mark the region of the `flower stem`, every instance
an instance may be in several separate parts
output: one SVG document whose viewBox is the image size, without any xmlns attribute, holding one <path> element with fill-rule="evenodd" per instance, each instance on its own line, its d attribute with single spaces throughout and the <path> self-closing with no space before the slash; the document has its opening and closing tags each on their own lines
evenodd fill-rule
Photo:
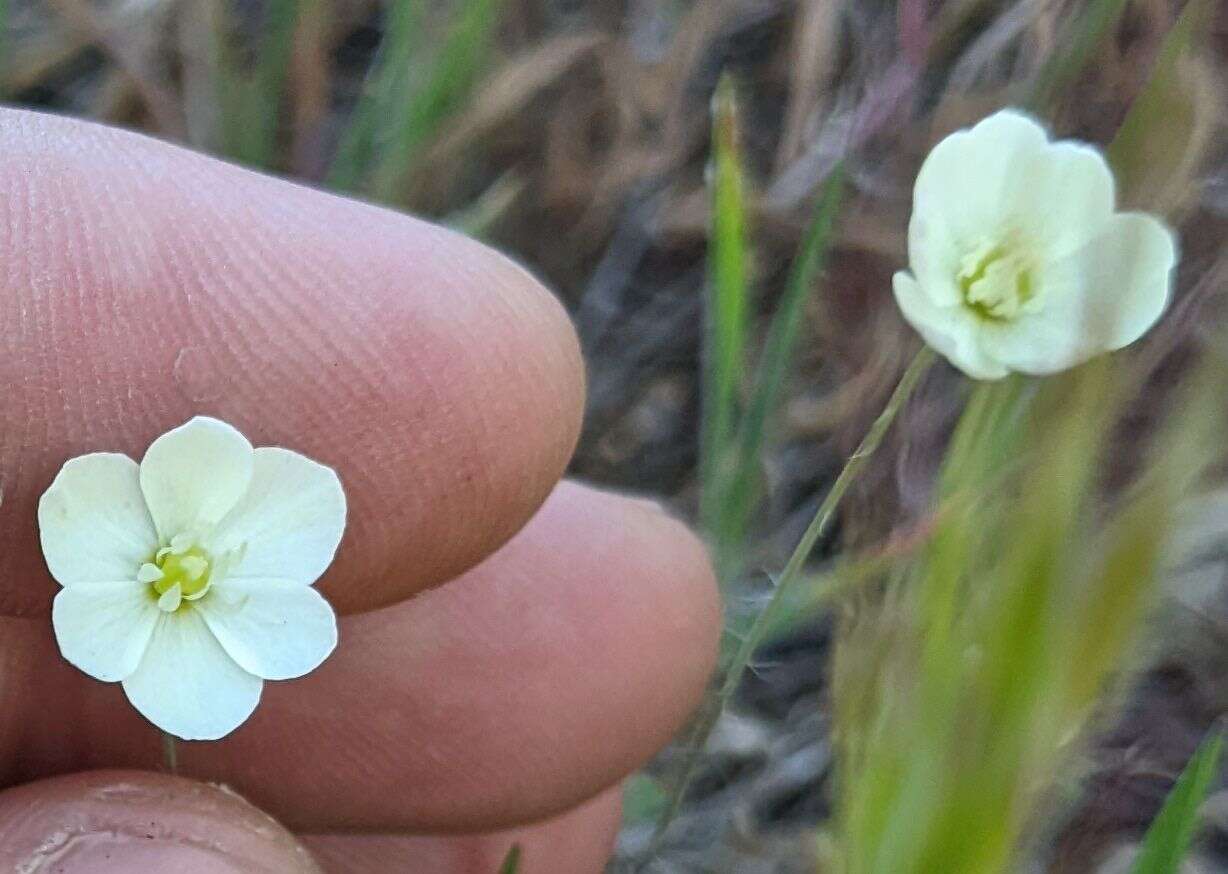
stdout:
<svg viewBox="0 0 1228 874">
<path fill-rule="evenodd" d="M 893 422 L 925 374 L 936 360 L 934 352 L 926 345 L 916 355 L 905 371 L 882 411 L 874 421 L 856 449 L 849 457 L 798 543 L 777 580 L 769 602 L 755 617 L 725 669 L 724 678 L 715 696 L 700 710 L 688 739 L 687 751 L 679 779 L 670 792 L 668 805 L 657 825 L 643 860 L 647 863 L 658 849 L 666 831 L 678 812 L 709 736 L 725 707 L 736 692 L 746 668 L 785 599 L 785 595 L 800 575 L 816 543 L 828 530 L 840 503 L 852 483 L 870 457 L 878 448 Z"/>
<path fill-rule="evenodd" d="M 878 448 L 894 420 L 923 376 L 935 361 L 932 350 L 926 345 L 918 353 L 905 371 L 885 406 L 853 453 L 849 457 L 798 543 L 775 584 L 770 600 L 754 620 L 729 664 L 721 691 L 722 697 L 732 693 L 738 685 L 745 668 L 784 599 L 784 595 L 801 573 L 817 541 L 827 532 L 837 509 L 847 490 L 868 460 Z"/>
<path fill-rule="evenodd" d="M 162 732 L 162 748 L 164 765 L 167 771 L 173 775 L 178 775 L 178 770 L 177 741 L 174 736 L 166 732 Z"/>
</svg>

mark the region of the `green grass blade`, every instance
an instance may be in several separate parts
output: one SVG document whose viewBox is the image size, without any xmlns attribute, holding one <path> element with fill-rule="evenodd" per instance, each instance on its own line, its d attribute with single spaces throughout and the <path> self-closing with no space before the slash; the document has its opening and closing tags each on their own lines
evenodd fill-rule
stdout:
<svg viewBox="0 0 1228 874">
<path fill-rule="evenodd" d="M 415 47 L 414 38 L 420 27 L 421 4 L 407 0 L 391 0 L 388 7 L 384 34 L 378 55 L 368 76 L 366 85 L 354 108 L 326 178 L 328 185 L 338 190 L 355 191 L 360 190 L 379 139 L 386 138 L 388 128 L 410 104 L 413 98 L 409 91 L 409 73 Z"/>
<path fill-rule="evenodd" d="M 308 5 L 318 0 L 272 0 L 267 4 L 252 85 L 252 140 L 249 147 L 248 162 L 256 166 L 271 167 L 275 159 L 277 150 L 277 137 L 282 105 L 298 21 Z"/>
<path fill-rule="evenodd" d="M 725 557 L 740 550 L 741 544 L 722 541 L 722 509 L 726 504 L 739 390 L 743 370 L 748 317 L 747 238 L 745 207 L 745 183 L 738 140 L 737 98 L 732 80 L 725 76 L 718 85 L 714 98 L 712 127 L 713 155 L 710 169 L 711 223 L 706 290 L 705 343 L 703 362 L 703 397 L 700 445 L 701 525 L 714 542 L 718 575 L 722 582 L 729 582 Z"/>
<path fill-rule="evenodd" d="M 835 223 L 843 198 L 844 173 L 842 165 L 835 168 L 824 185 L 798 253 L 792 265 L 783 296 L 771 322 L 744 416 L 739 426 L 728 490 L 722 501 L 718 543 L 739 547 L 738 552 L 725 557 L 724 563 L 729 573 L 736 574 L 740 569 L 738 561 L 751 515 L 757 506 L 761 487 L 760 458 L 769 433 L 770 420 L 777 407 L 782 387 L 790 366 L 804 314 L 804 306 L 817 276 L 823 269 L 832 240 Z"/>
<path fill-rule="evenodd" d="M 221 149 L 229 157 L 254 167 L 270 167 L 275 159 L 284 88 L 298 20 L 305 4 L 316 0 L 271 0 L 267 5 L 256 52 L 257 60 L 254 69 L 248 70 L 231 44 L 227 24 L 228 16 L 222 13 L 216 17 L 214 31 L 211 36 L 218 98 L 221 109 Z"/>
<path fill-rule="evenodd" d="M 214 0 L 208 7 L 210 13 L 207 31 L 209 57 L 213 76 L 213 87 L 218 105 L 218 141 L 216 146 L 222 154 L 237 159 L 243 147 L 241 142 L 248 112 L 248 86 L 239 56 L 231 42 L 229 6 L 226 0 Z"/>
<path fill-rule="evenodd" d="M 499 868 L 499 874 L 516 874 L 520 871 L 522 855 L 522 849 L 520 844 L 513 844 L 509 850 Z"/>
<path fill-rule="evenodd" d="M 1129 0 L 1090 0 L 1081 16 L 1074 22 L 1067 37 L 1058 43 L 1058 48 L 1045 62 L 1038 74 L 1026 103 L 1031 109 L 1040 109 L 1050 104 L 1074 82 L 1092 60 L 1095 53 L 1119 22 Z"/>
<path fill-rule="evenodd" d="M 1223 735 L 1217 730 L 1200 745 L 1187 765 L 1146 834 L 1139 854 L 1131 868 L 1131 874 L 1177 874 L 1188 852 L 1199 821 L 1198 812 L 1218 773 L 1223 744 Z"/>
<path fill-rule="evenodd" d="M 412 168 L 412 160 L 417 151 L 459 107 L 468 96 L 487 58 L 499 16 L 501 0 L 462 0 L 459 12 L 428 73 L 423 88 L 401 105 L 402 96 L 394 93 L 388 118 L 397 121 L 390 128 L 391 135 L 375 156 L 376 161 L 368 192 L 383 201 L 394 202 L 400 199 L 402 187 Z"/>
</svg>

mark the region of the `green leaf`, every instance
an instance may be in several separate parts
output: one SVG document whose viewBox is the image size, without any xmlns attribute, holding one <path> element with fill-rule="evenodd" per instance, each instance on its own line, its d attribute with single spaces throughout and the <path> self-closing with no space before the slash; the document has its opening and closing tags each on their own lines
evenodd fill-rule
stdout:
<svg viewBox="0 0 1228 874">
<path fill-rule="evenodd" d="M 1223 744 L 1223 735 L 1217 730 L 1202 743 L 1187 765 L 1146 834 L 1140 852 L 1131 869 L 1131 874 L 1177 874 L 1188 852 L 1198 824 L 1198 812 L 1218 773 Z"/>
</svg>

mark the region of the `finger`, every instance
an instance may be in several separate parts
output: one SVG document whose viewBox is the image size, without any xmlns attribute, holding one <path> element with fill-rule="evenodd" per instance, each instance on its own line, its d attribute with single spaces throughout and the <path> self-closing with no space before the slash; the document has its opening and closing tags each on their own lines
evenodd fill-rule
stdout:
<svg viewBox="0 0 1228 874">
<path fill-rule="evenodd" d="M 286 829 L 230 791 L 182 779 L 143 772 L 104 771 L 70 775 L 29 784 L 0 793 L 0 870 L 19 872 L 53 871 L 68 874 L 129 874 L 136 871 L 175 872 L 179 874 L 239 874 L 243 872 L 274 871 L 289 874 L 317 874 L 321 870 L 309 853 Z"/>
<path fill-rule="evenodd" d="M 301 838 L 328 874 L 385 874 L 390 871 L 409 870 L 447 874 L 495 874 L 514 844 L 520 848 L 519 874 L 601 874 L 611 854 L 621 817 L 621 795 L 617 789 L 608 791 L 580 807 L 549 820 L 506 831 L 476 835 L 438 836 L 357 835 L 312 835 Z"/>
<path fill-rule="evenodd" d="M 564 483 L 527 527 L 492 558 L 460 579 L 403 604 L 343 621 L 339 651 L 319 670 L 300 681 L 266 684 L 263 702 L 249 722 L 220 743 L 180 744 L 180 764 L 187 774 L 228 784 L 296 830 L 434 831 L 451 829 L 492 830 L 553 815 L 612 785 L 661 748 L 697 704 L 713 664 L 719 632 L 719 599 L 702 548 L 684 527 L 640 502 Z M 118 687 L 88 681 L 56 657 L 46 632 L 0 628 L 14 661 L 42 663 L 10 697 L 13 713 L 28 713 L 2 761 L 17 763 L 9 779 L 26 779 L 46 772 L 115 765 L 157 767 L 158 737 L 127 705 Z"/>
<path fill-rule="evenodd" d="M 337 468 L 348 492 L 351 519 L 339 555 L 320 587 L 342 613 L 388 604 L 464 571 L 512 535 L 541 503 L 561 474 L 578 434 L 583 389 L 577 342 L 560 306 L 521 268 L 473 241 L 411 218 L 252 173 L 139 136 L 65 119 L 6 109 L 0 113 L 0 249 L 6 253 L 0 285 L 0 382 L 5 388 L 0 444 L 0 614 L 45 614 L 56 588 L 42 564 L 35 528 L 35 503 L 65 459 L 88 451 L 117 450 L 139 459 L 153 438 L 196 414 L 214 415 L 238 427 L 257 445 L 284 445 Z"/>
</svg>

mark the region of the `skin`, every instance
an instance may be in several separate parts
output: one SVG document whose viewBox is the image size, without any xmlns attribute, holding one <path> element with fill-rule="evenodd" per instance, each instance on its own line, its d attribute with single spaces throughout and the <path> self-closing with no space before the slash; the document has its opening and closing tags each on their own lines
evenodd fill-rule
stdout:
<svg viewBox="0 0 1228 874">
<path fill-rule="evenodd" d="M 0 249 L 7 254 L 0 278 L 0 490 L 0 801 L 0 869 L 9 870 L 71 837 L 58 871 L 174 871 L 491 872 L 513 840 L 524 845 L 527 873 L 600 871 L 618 827 L 618 781 L 654 753 L 694 710 L 713 666 L 719 630 L 719 600 L 703 548 L 685 528 L 649 503 L 559 480 L 578 436 L 584 378 L 576 338 L 559 304 L 521 268 L 485 247 L 423 222 L 244 171 L 152 140 L 74 121 L 0 110 Z M 336 562 L 318 585 L 342 615 L 340 649 L 320 669 L 302 680 L 268 684 L 251 721 L 221 742 L 178 745 L 183 779 L 159 773 L 159 735 L 126 703 L 119 685 L 92 681 L 60 659 L 47 615 L 56 590 L 38 549 L 34 505 L 64 460 L 87 451 L 120 450 L 138 459 L 152 439 L 197 413 L 232 422 L 257 445 L 286 445 L 336 468 L 347 488 L 351 518 Z"/>
</svg>

